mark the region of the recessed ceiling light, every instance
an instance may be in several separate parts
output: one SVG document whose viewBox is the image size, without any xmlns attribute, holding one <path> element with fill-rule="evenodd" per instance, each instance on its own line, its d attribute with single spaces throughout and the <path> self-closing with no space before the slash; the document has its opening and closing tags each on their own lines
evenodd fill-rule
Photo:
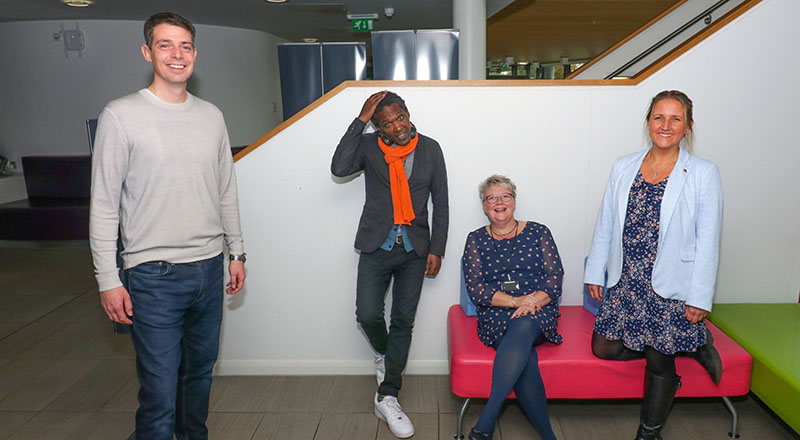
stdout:
<svg viewBox="0 0 800 440">
<path fill-rule="evenodd" d="M 62 0 L 62 2 L 68 6 L 73 7 L 87 7 L 91 6 L 94 2 L 93 0 Z"/>
<path fill-rule="evenodd" d="M 288 0 L 265 0 L 266 2 L 271 3 L 283 3 L 287 1 Z"/>
</svg>

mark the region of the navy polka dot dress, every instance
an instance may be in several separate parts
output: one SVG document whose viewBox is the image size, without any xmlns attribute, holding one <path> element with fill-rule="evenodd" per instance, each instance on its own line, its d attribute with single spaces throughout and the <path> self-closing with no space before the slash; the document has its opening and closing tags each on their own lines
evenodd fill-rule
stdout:
<svg viewBox="0 0 800 440">
<path fill-rule="evenodd" d="M 550 342 L 560 344 L 563 340 L 557 329 L 557 319 L 559 315 L 558 303 L 560 299 L 563 270 L 559 254 L 550 230 L 544 225 L 528 221 L 518 236 L 498 240 L 493 238 L 484 226 L 468 234 L 463 257 L 463 268 L 468 292 L 477 309 L 478 329 L 478 336 L 485 345 L 489 346 L 506 332 L 510 318 L 515 309 L 503 307 L 495 307 L 491 305 L 492 296 L 500 290 L 500 284 L 510 278 L 519 282 L 520 290 L 507 293 L 513 296 L 521 296 L 542 290 L 550 296 L 551 301 L 540 312 L 514 319 L 534 319 Z"/>
<path fill-rule="evenodd" d="M 610 340 L 621 340 L 627 348 L 641 352 L 648 345 L 665 354 L 670 355 L 680 352 L 694 351 L 706 343 L 705 321 L 693 325 L 685 317 L 685 301 L 661 298 L 654 290 L 651 283 L 653 267 L 656 258 L 658 241 L 661 203 L 668 178 L 652 184 L 644 180 L 640 171 L 636 177 L 630 189 L 623 233 L 623 263 L 620 281 L 609 290 L 596 317 L 594 331 Z"/>
</svg>

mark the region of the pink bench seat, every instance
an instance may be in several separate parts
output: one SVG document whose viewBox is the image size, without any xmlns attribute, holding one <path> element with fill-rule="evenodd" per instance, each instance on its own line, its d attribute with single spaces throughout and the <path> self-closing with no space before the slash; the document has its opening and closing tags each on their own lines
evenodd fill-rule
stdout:
<svg viewBox="0 0 800 440">
<path fill-rule="evenodd" d="M 594 316 L 580 306 L 562 306 L 558 326 L 565 342 L 560 345 L 546 343 L 537 347 L 541 372 L 545 385 L 547 397 L 553 399 L 592 399 L 641 398 L 643 394 L 645 360 L 638 360 L 621 362 L 602 360 L 594 356 L 591 351 L 591 340 Z M 471 398 L 488 398 L 491 384 L 491 371 L 495 352 L 481 343 L 477 336 L 477 317 L 467 317 L 459 305 L 452 305 L 448 315 L 448 340 L 451 390 L 457 396 L 466 398 L 459 422 L 457 438 L 461 438 L 461 418 Z M 737 396 L 748 394 L 752 361 L 750 354 L 710 322 L 706 321 L 714 337 L 714 344 L 722 357 L 723 373 L 720 384 L 714 384 L 707 372 L 693 359 L 678 356 L 676 363 L 677 372 L 682 378 L 682 386 L 677 393 L 676 397 L 722 397 L 733 416 L 733 428 L 730 435 L 737 438 L 737 415 L 727 396 Z"/>
</svg>

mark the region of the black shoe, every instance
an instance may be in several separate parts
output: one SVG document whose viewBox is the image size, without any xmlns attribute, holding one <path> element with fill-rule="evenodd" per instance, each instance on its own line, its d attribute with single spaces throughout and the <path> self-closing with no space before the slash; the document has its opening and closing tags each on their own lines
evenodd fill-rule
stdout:
<svg viewBox="0 0 800 440">
<path fill-rule="evenodd" d="M 491 440 L 492 436 L 488 434 L 475 430 L 475 428 L 472 428 L 469 434 L 468 439 L 469 440 Z"/>
<path fill-rule="evenodd" d="M 654 427 L 650 427 L 640 424 L 637 433 L 635 440 L 663 440 L 660 436 L 660 426 Z"/>
<path fill-rule="evenodd" d="M 707 343 L 704 345 L 698 348 L 695 354 L 695 359 L 704 367 L 711 377 L 715 384 L 720 384 L 722 373 L 722 364 L 720 354 L 713 345 L 713 337 L 710 330 L 706 329 Z"/>
</svg>

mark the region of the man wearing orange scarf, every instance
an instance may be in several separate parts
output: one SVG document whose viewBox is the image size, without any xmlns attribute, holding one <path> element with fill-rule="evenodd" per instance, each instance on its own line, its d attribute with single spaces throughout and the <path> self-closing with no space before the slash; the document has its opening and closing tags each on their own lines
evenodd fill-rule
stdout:
<svg viewBox="0 0 800 440">
<path fill-rule="evenodd" d="M 397 401 L 411 341 L 411 335 L 424 277 L 438 274 L 446 244 L 448 227 L 448 201 L 446 168 L 441 148 L 436 141 L 418 133 L 409 119 L 409 112 L 402 98 L 392 92 L 381 91 L 369 97 L 336 148 L 331 165 L 332 174 L 341 178 L 363 170 L 366 189 L 366 198 L 354 244 L 360 252 L 358 269 L 356 311 L 357 319 L 376 355 L 375 361 L 378 386 L 374 401 L 376 416 L 387 423 L 395 437 L 406 438 L 414 435 L 413 425 Z M 384 317 L 384 305 L 387 289 L 393 279 L 391 320 L 388 331 Z M 364 134 L 365 125 L 371 121 L 378 132 Z M 428 221 L 428 202 L 430 198 L 433 205 L 430 228 Z"/>
</svg>

